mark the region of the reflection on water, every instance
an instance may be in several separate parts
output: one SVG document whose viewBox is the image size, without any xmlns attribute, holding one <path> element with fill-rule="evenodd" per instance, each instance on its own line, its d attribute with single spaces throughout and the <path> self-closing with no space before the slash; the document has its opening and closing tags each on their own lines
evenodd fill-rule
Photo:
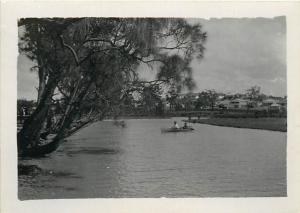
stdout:
<svg viewBox="0 0 300 213">
<path fill-rule="evenodd" d="M 48 172 L 30 178 L 22 176 L 19 177 L 19 199 L 69 198 L 116 197 L 223 197 L 268 196 L 286 196 L 286 133 L 278 132 L 211 126 L 199 124 L 194 125 L 195 131 L 184 133 L 161 133 L 160 128 L 169 126 L 173 120 L 165 119 L 133 119 L 127 121 L 127 128 L 116 127 L 111 120 L 97 123 L 79 132 L 73 136 L 49 157 L 32 161 Z"/>
</svg>

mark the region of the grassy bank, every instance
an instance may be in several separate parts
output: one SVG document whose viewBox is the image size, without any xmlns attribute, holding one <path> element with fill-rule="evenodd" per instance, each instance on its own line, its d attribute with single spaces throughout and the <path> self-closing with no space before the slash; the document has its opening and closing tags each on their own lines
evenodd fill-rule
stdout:
<svg viewBox="0 0 300 213">
<path fill-rule="evenodd" d="M 193 119 L 187 122 L 196 123 L 208 124 L 210 125 L 223 126 L 241 128 L 259 129 L 277 131 L 286 132 L 287 130 L 287 119 L 285 118 L 211 118 L 207 119 Z"/>
</svg>

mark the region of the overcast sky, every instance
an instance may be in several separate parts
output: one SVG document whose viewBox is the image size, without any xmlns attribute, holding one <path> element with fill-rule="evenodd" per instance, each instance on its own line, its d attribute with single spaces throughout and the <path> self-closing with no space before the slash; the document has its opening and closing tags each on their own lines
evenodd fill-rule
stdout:
<svg viewBox="0 0 300 213">
<path fill-rule="evenodd" d="M 212 19 L 207 20 L 201 19 L 192 19 L 188 22 L 195 23 L 201 23 L 208 36 L 205 46 L 206 50 L 202 61 L 194 60 L 191 65 L 192 66 L 197 87 L 194 92 L 201 91 L 207 89 L 214 89 L 219 92 L 232 93 L 243 92 L 248 88 L 255 85 L 260 86 L 263 93 L 276 96 L 283 96 L 287 94 L 286 83 L 286 26 L 284 17 L 278 17 L 273 19 L 259 18 L 248 18 L 238 19 L 234 18 Z M 38 82 L 36 73 L 30 72 L 30 68 L 34 65 L 24 56 L 18 56 L 18 98 L 36 99 L 37 94 L 36 89 Z M 148 74 L 149 77 L 154 74 Z"/>
</svg>

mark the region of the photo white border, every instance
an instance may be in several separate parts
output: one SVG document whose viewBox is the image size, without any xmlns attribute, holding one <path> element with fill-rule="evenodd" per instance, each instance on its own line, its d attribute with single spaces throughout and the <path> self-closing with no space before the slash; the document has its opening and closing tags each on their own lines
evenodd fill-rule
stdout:
<svg viewBox="0 0 300 213">
<path fill-rule="evenodd" d="M 60 212 L 67 213 L 86 212 L 90 213 L 94 212 L 117 213 L 124 212 L 133 213 L 162 212 L 166 213 L 189 212 L 212 212 L 265 213 L 270 212 L 274 213 L 281 212 L 300 212 L 299 185 L 300 175 L 298 162 L 300 154 L 299 143 L 300 133 L 299 129 L 300 125 L 299 113 L 300 109 L 299 81 L 300 63 L 300 2 L 205 2 L 189 1 L 185 2 L 157 1 L 148 2 L 134 1 L 105 2 L 101 1 L 94 2 L 90 1 L 82 2 L 75 1 L 61 2 L 32 1 L 16 2 L 6 2 L 1 4 L 1 42 L 0 103 L 0 114 L 1 172 L 0 186 L 1 190 L 1 202 L 0 211 L 4 213 Z M 288 155 L 287 159 L 288 197 L 276 198 L 176 198 L 147 199 L 143 198 L 103 199 L 66 199 L 23 201 L 19 201 L 17 195 L 17 162 L 16 129 L 17 72 L 18 38 L 17 19 L 23 17 L 84 17 L 173 17 L 198 18 L 249 17 L 267 17 L 286 16 L 287 26 L 287 61 L 288 107 Z"/>
</svg>

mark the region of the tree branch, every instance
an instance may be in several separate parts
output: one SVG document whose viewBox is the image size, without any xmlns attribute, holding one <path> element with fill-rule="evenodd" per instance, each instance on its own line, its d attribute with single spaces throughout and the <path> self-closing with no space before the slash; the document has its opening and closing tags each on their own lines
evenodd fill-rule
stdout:
<svg viewBox="0 0 300 213">
<path fill-rule="evenodd" d="M 69 45 L 64 42 L 63 37 L 62 35 L 59 36 L 62 46 L 68 48 L 71 52 L 75 60 L 77 67 L 79 64 L 79 60 L 77 54 L 73 48 Z"/>
</svg>

